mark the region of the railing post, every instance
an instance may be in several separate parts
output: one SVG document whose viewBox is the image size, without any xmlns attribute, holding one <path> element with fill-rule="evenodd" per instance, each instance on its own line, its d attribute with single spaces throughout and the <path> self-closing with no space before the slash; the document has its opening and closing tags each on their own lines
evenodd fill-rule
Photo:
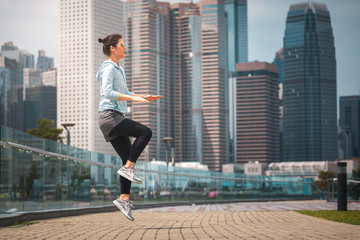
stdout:
<svg viewBox="0 0 360 240">
<path fill-rule="evenodd" d="M 330 181 L 331 180 L 327 179 L 327 202 L 331 201 L 330 200 Z"/>
<path fill-rule="evenodd" d="M 338 211 L 347 211 L 347 178 L 346 169 L 347 163 L 345 162 L 338 162 L 337 164 L 338 168 L 337 179 L 337 187 L 338 197 L 337 195 L 338 200 L 337 201 Z"/>
</svg>

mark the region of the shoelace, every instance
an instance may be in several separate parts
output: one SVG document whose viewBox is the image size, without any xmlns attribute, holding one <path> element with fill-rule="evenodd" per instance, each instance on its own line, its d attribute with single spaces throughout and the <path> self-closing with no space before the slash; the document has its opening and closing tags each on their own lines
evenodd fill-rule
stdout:
<svg viewBox="0 0 360 240">
<path fill-rule="evenodd" d="M 129 168 L 131 169 L 135 172 L 139 170 L 137 169 L 133 166 Z"/>
<path fill-rule="evenodd" d="M 134 202 L 129 200 L 126 205 L 126 207 L 134 209 L 133 208 L 135 207 L 131 204 Z"/>
</svg>

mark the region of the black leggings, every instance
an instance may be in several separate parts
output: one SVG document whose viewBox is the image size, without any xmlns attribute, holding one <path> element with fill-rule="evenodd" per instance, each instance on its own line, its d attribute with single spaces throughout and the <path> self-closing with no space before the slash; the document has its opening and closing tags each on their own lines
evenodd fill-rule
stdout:
<svg viewBox="0 0 360 240">
<path fill-rule="evenodd" d="M 124 166 L 128 160 L 135 163 L 142 152 L 152 137 L 152 133 L 151 129 L 142 124 L 132 120 L 126 118 L 113 129 L 111 133 L 112 135 L 119 136 L 110 142 L 115 150 L 121 158 L 123 162 Z M 130 194 L 131 181 L 121 176 L 120 175 L 121 190 L 121 194 Z M 135 137 L 135 140 L 132 145 L 129 137 Z"/>
</svg>

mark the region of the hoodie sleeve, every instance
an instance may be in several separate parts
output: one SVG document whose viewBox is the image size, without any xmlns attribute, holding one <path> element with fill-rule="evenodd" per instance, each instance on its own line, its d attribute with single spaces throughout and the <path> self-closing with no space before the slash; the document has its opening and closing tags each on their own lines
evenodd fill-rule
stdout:
<svg viewBox="0 0 360 240">
<path fill-rule="evenodd" d="M 111 65 L 109 64 L 102 69 L 101 82 L 101 89 L 105 98 L 116 101 L 119 99 L 120 94 L 117 92 L 113 90 L 114 76 L 114 67 Z"/>
</svg>

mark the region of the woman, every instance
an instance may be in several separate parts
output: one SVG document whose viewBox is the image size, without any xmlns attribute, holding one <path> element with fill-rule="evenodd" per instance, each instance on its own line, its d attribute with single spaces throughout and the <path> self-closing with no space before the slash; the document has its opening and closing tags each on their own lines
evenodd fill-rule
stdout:
<svg viewBox="0 0 360 240">
<path fill-rule="evenodd" d="M 134 219 L 131 213 L 132 203 L 129 198 L 131 182 L 142 183 L 142 180 L 136 175 L 134 166 L 138 158 L 150 140 L 153 132 L 147 127 L 131 119 L 125 118 L 125 114 L 127 107 L 127 101 L 146 103 L 159 99 L 162 96 L 145 95 L 141 95 L 129 92 L 126 83 L 126 79 L 124 71 L 118 64 L 120 59 L 125 57 L 126 49 L 121 35 L 117 34 L 112 34 L 103 39 L 98 39 L 99 43 L 103 43 L 103 52 L 108 58 L 101 66 L 97 74 L 97 78 L 100 83 L 100 92 L 101 94 L 99 106 L 99 125 L 107 142 L 110 142 L 123 161 L 123 166 L 117 171 L 120 176 L 121 188 L 121 193 L 120 197 L 112 202 L 126 215 L 124 216 L 133 221 Z M 131 144 L 129 137 L 136 137 L 135 141 Z"/>
</svg>

